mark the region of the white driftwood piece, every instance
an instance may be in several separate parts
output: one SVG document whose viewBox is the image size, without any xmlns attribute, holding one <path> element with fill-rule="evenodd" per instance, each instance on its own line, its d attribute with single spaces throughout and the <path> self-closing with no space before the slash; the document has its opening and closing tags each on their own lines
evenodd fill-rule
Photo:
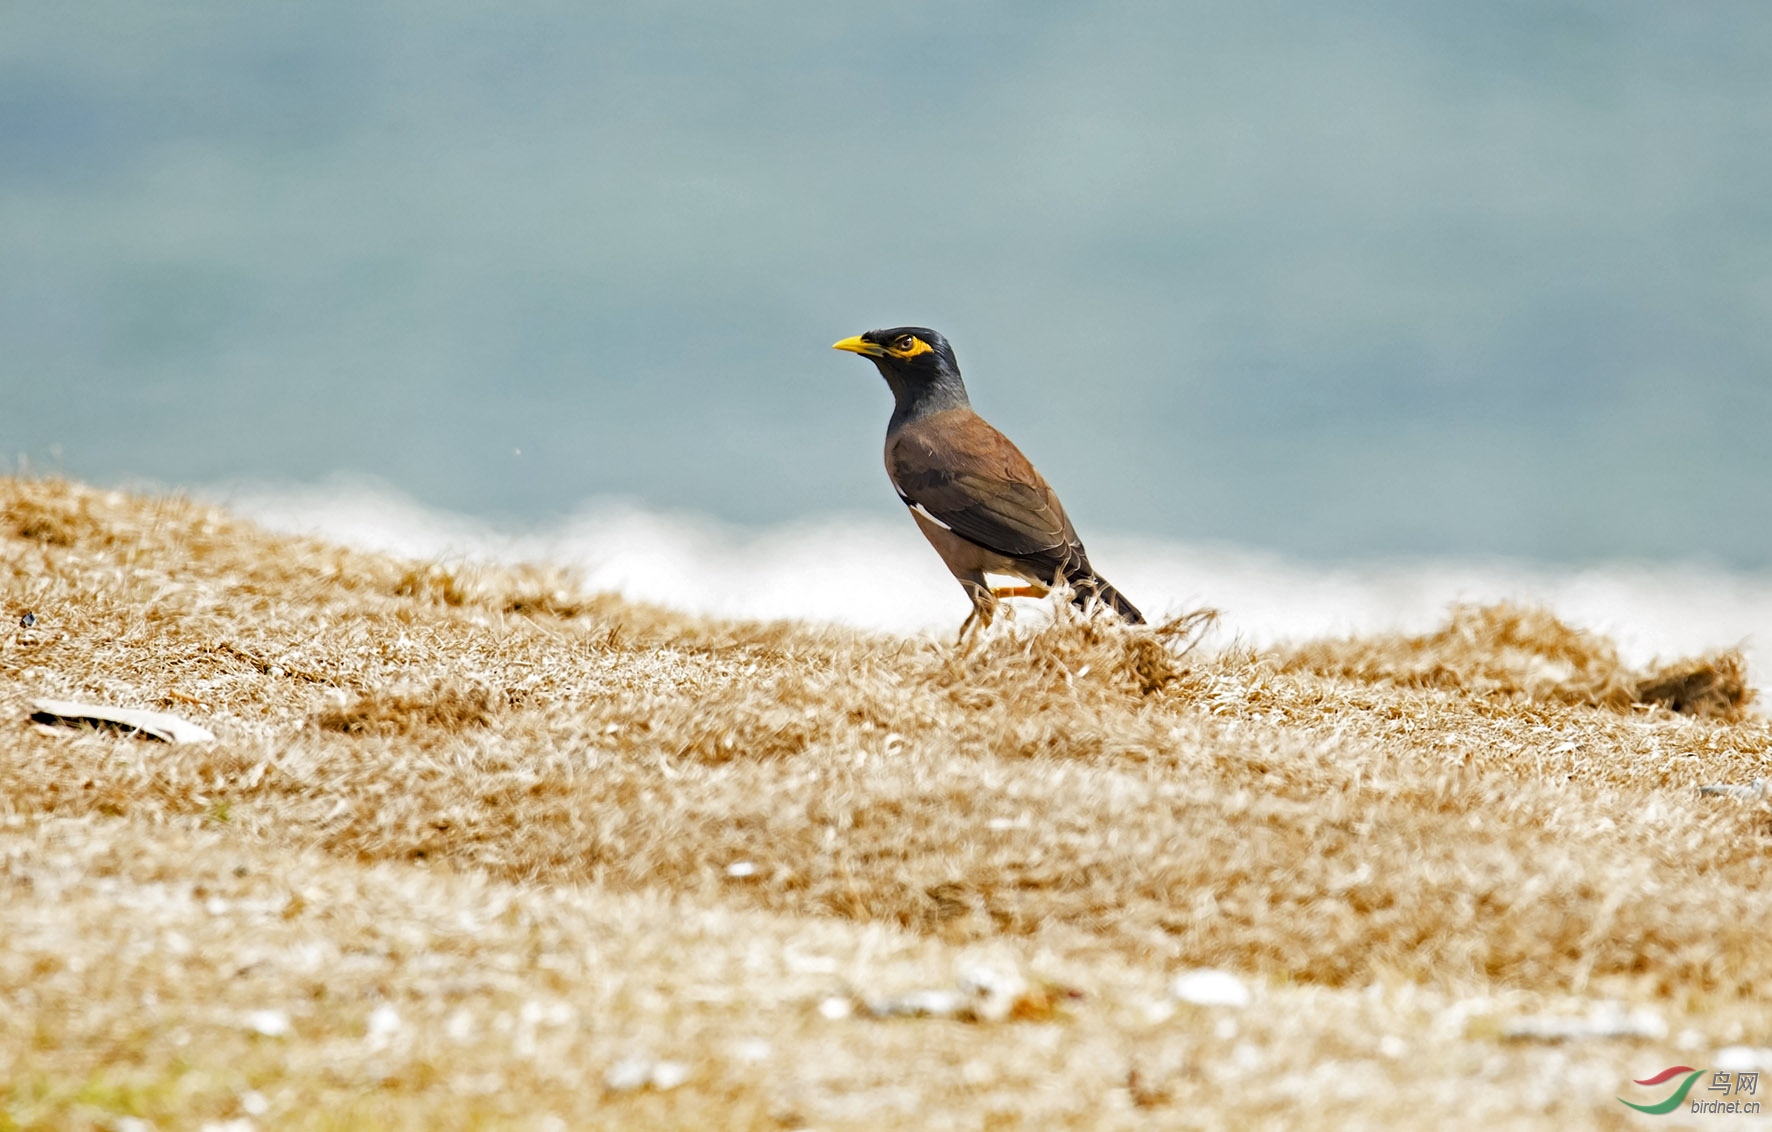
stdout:
<svg viewBox="0 0 1772 1132">
<path fill-rule="evenodd" d="M 37 722 L 75 724 L 84 723 L 103 724 L 131 729 L 169 743 L 207 743 L 216 741 L 216 737 L 207 729 L 167 713 L 47 699 L 30 700 L 34 718 Z"/>
</svg>

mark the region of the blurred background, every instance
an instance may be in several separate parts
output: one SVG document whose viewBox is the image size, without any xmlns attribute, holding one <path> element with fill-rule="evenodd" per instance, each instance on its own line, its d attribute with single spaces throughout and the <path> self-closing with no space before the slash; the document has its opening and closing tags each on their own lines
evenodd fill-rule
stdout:
<svg viewBox="0 0 1772 1132">
<path fill-rule="evenodd" d="M 889 396 L 870 366 L 828 344 L 869 327 L 920 322 L 951 337 L 980 410 L 1017 440 L 1059 488 L 1084 535 L 1243 547 L 1328 566 L 1409 556 L 1494 556 L 1565 570 L 1623 561 L 1761 571 L 1772 559 L 1772 8 L 1762 3 L 1571 2 L 873 3 L 469 3 L 456 1 L 94 3 L 0 7 L 0 454 L 97 482 L 300 493 L 314 513 L 336 476 L 367 477 L 418 507 L 534 530 L 610 501 L 765 530 L 818 517 L 905 524 L 879 464 Z"/>
</svg>

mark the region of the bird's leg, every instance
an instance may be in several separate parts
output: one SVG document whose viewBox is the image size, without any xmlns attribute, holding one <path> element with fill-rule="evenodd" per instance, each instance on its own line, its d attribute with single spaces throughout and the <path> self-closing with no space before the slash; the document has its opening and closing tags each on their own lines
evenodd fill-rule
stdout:
<svg viewBox="0 0 1772 1132">
<path fill-rule="evenodd" d="M 969 630 L 974 632 L 987 628 L 991 623 L 995 614 L 996 599 L 987 585 L 967 581 L 961 582 L 973 604 L 973 610 L 961 625 L 956 644 L 963 645 L 967 643 Z"/>
</svg>

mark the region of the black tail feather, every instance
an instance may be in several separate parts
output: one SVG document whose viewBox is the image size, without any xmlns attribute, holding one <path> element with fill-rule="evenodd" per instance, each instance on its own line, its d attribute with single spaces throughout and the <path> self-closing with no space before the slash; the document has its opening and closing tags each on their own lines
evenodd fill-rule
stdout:
<svg viewBox="0 0 1772 1132">
<path fill-rule="evenodd" d="M 1145 619 L 1141 612 L 1112 585 L 1100 576 L 1089 573 L 1067 579 L 1073 590 L 1072 603 L 1080 609 L 1087 609 L 1090 600 L 1097 600 L 1108 607 L 1129 624 L 1146 624 Z"/>
</svg>

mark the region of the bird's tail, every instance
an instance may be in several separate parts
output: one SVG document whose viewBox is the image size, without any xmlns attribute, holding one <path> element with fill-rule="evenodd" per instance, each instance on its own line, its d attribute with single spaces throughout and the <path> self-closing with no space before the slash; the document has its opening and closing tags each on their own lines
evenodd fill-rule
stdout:
<svg viewBox="0 0 1772 1132">
<path fill-rule="evenodd" d="M 1097 600 L 1108 607 L 1129 624 L 1145 624 L 1145 619 L 1139 610 L 1113 586 L 1097 574 L 1080 572 L 1076 575 L 1067 579 L 1073 590 L 1072 602 L 1080 609 L 1087 609 L 1090 600 Z"/>
</svg>

